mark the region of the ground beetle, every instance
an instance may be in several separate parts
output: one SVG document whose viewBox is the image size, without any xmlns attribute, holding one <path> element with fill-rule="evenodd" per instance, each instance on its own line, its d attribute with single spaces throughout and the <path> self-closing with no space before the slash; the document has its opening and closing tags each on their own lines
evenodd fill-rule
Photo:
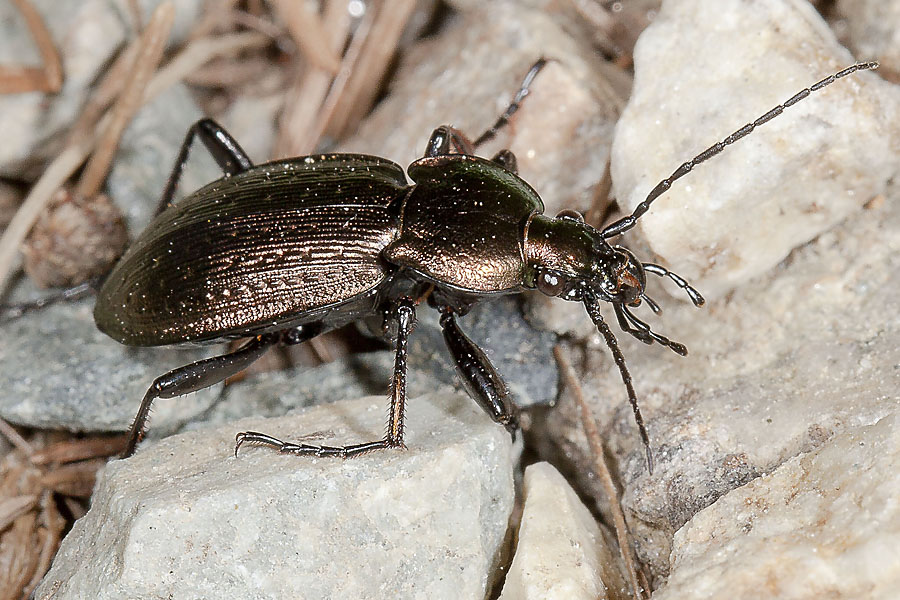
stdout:
<svg viewBox="0 0 900 600">
<path fill-rule="evenodd" d="M 238 433 L 235 454 L 242 444 L 263 444 L 284 453 L 348 457 L 383 448 L 402 447 L 408 337 L 414 325 L 416 305 L 424 299 L 441 313 L 440 322 L 448 349 L 469 392 L 494 420 L 515 433 L 518 416 L 504 384 L 485 354 L 460 330 L 456 319 L 481 299 L 535 288 L 548 295 L 582 303 L 610 349 L 623 379 L 652 471 L 652 454 L 629 372 L 614 335 L 600 314 L 601 301 L 611 304 L 621 328 L 646 344 L 659 343 L 684 356 L 687 348 L 655 332 L 629 310 L 645 301 L 655 313 L 659 307 L 644 293 L 647 273 L 671 279 L 699 307 L 704 299 L 685 280 L 659 265 L 640 262 L 629 250 L 606 241 L 630 229 L 674 181 L 809 94 L 857 70 L 876 68 L 876 62 L 853 65 L 807 88 L 688 161 L 659 183 L 631 214 L 599 230 L 586 223 L 575 211 L 563 211 L 555 218 L 544 216 L 541 197 L 516 174 L 516 158 L 506 149 L 489 160 L 474 156 L 475 148 L 494 135 L 514 114 L 545 59 L 533 65 L 512 103 L 491 128 L 473 142 L 451 126 L 437 127 L 427 144 L 424 157 L 411 164 L 407 171 L 383 158 L 356 154 L 316 155 L 253 165 L 236 141 L 216 123 L 206 118 L 189 129 L 163 195 L 157 216 L 116 265 L 100 290 L 94 313 L 98 328 L 119 342 L 139 347 L 253 337 L 236 351 L 181 367 L 156 379 L 147 392 L 132 426 L 124 457 L 132 454 L 142 437 L 153 399 L 177 397 L 215 384 L 247 367 L 275 344 L 296 344 L 353 321 L 374 321 L 375 328 L 396 339 L 388 428 L 383 439 L 340 447 L 285 442 L 261 432 Z M 195 136 L 205 144 L 226 175 L 172 205 L 173 195 Z"/>
</svg>

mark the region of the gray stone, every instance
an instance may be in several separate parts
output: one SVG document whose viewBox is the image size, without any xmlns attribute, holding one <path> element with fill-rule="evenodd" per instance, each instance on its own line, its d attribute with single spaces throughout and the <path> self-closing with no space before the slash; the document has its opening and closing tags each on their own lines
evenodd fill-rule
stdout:
<svg viewBox="0 0 900 600">
<path fill-rule="evenodd" d="M 555 598 L 571 600 L 629 599 L 633 597 L 627 584 L 616 544 L 610 532 L 601 530 L 594 518 L 559 472 L 548 463 L 543 462 L 527 466 L 524 477 L 524 504 L 515 554 L 507 574 L 500 600 L 521 600 Z"/>
<path fill-rule="evenodd" d="M 841 93 L 855 95 L 852 103 L 877 121 L 896 108 L 897 90 L 870 78 L 835 83 L 814 102 L 813 97 L 791 109 L 807 115 L 794 123 L 787 113 L 764 128 L 785 127 L 773 142 L 751 135 L 678 182 L 694 191 L 692 198 L 672 201 L 663 225 L 684 238 L 697 238 L 667 259 L 679 272 L 694 265 L 691 252 L 705 253 L 719 225 L 685 207 L 699 199 L 701 211 L 720 214 L 706 205 L 701 189 L 716 191 L 714 204 L 751 181 L 782 181 L 770 194 L 796 204 L 807 201 L 789 195 L 811 186 L 809 196 L 828 211 L 845 204 L 851 190 L 857 197 L 845 219 L 720 299 L 715 291 L 739 283 L 708 270 L 700 291 L 713 290 L 711 303 L 699 310 L 686 303 L 667 303 L 661 318 L 640 309 L 656 331 L 685 343 L 692 353 L 684 359 L 659 346 L 648 348 L 627 334 L 617 335 L 635 384 L 658 465 L 652 476 L 648 475 L 644 454 L 621 380 L 604 344 L 595 335 L 585 362 L 588 374 L 582 382 L 624 486 L 623 502 L 640 558 L 660 581 L 668 571 L 672 536 L 690 518 L 719 497 L 851 427 L 870 424 L 900 409 L 900 254 L 900 191 L 895 184 L 861 210 L 854 205 L 880 189 L 886 161 L 896 168 L 896 154 L 883 146 L 896 143 L 896 118 L 890 117 L 878 132 L 854 120 L 854 126 L 835 124 L 819 131 L 832 102 L 844 106 Z M 796 17 L 807 12 L 790 2 L 771 6 L 772 11 L 728 3 L 714 9 L 719 21 L 709 21 L 709 11 L 685 2 L 667 4 L 638 54 L 654 48 L 656 31 L 679 23 L 678 49 L 667 49 L 659 60 L 682 57 L 686 66 L 669 65 L 672 76 L 690 83 L 698 70 L 713 68 L 712 74 L 779 70 L 786 46 L 811 52 L 822 45 L 821 36 L 799 37 L 798 26 L 813 23 Z M 587 491 L 601 499 L 604 493 L 588 476 L 590 455 L 581 433 L 579 415 L 570 397 L 548 415 L 546 435 Z M 758 226 L 757 213 L 764 201 L 748 193 L 734 197 L 742 226 L 748 233 Z M 678 133 L 658 133 L 640 152 L 650 160 L 658 147 L 667 148 L 696 127 L 674 118 Z M 833 190 L 818 169 L 836 156 L 849 162 L 847 173 L 856 173 Z M 770 225 L 752 242 L 778 246 L 794 220 L 761 218 Z M 730 158 L 741 147 L 775 144 L 777 149 L 762 163 L 746 164 L 749 154 Z M 795 140 L 804 145 L 810 127 L 820 138 L 815 153 L 785 159 Z M 764 69 L 726 60 L 736 49 L 766 58 Z M 669 110 L 680 96 L 663 80 L 654 83 L 668 94 L 664 104 Z M 689 50 L 696 45 L 717 49 L 708 60 L 723 61 L 721 67 L 708 67 L 706 53 Z M 757 94 L 725 78 L 723 85 L 734 94 Z M 717 89 L 704 88 L 703 107 L 716 104 Z M 645 107 L 649 123 L 674 121 Z M 772 176 L 773 163 L 788 160 L 787 167 Z M 777 28 L 757 20 L 779 15 Z M 729 40 L 712 44 L 717 32 L 728 33 Z M 639 78 L 649 56 L 644 53 L 637 65 Z M 774 45 L 769 51 L 754 46 L 760 39 Z M 687 24 L 674 10 L 685 10 L 691 17 Z M 667 282 L 650 284 L 653 296 Z M 753 112 L 737 119 L 736 125 L 754 118 Z M 742 249 L 743 233 L 730 241 Z M 788 186 L 786 180 L 796 176 L 800 184 Z M 674 165 L 693 155 L 687 150 Z M 585 330 L 592 325 L 582 316 Z"/>
<path fill-rule="evenodd" d="M 291 410 L 325 402 L 334 402 L 369 395 L 379 395 L 386 403 L 394 364 L 394 351 L 384 351 L 349 355 L 315 368 L 300 368 L 263 374 L 228 387 L 224 400 L 218 402 L 197 421 L 186 425 L 191 430 L 212 423 L 222 423 L 249 416 L 280 416 Z M 551 404 L 557 396 L 558 371 L 551 352 L 557 336 L 531 328 L 521 315 L 513 298 L 504 298 L 478 305 L 458 322 L 467 334 L 483 348 L 505 381 L 519 407 Z M 432 391 L 435 381 L 461 387 L 452 359 L 447 349 L 438 323 L 436 312 L 424 306 L 418 311 L 417 324 L 410 341 L 408 360 L 408 394 L 416 396 Z"/>
<path fill-rule="evenodd" d="M 555 401 L 558 390 L 558 370 L 553 355 L 553 347 L 557 340 L 557 335 L 535 329 L 522 316 L 519 297 L 508 296 L 480 302 L 466 315 L 458 319 L 459 326 L 472 340 L 482 348 L 503 378 L 518 405 L 522 407 L 540 404 L 547 405 Z M 455 365 L 447 349 L 439 325 L 437 312 L 426 308 L 418 311 L 419 323 L 410 340 L 410 364 L 413 369 L 421 369 L 443 382 L 455 384 L 458 380 Z"/>
<path fill-rule="evenodd" d="M 383 451 L 348 460 L 282 456 L 263 448 L 243 448 L 238 458 L 232 456 L 235 431 L 251 429 L 291 438 L 323 429 L 333 434 L 324 443 L 358 442 L 379 437 L 383 433 L 384 405 L 382 396 L 320 406 L 296 415 L 272 420 L 248 419 L 219 428 L 175 436 L 141 449 L 131 460 L 111 462 L 100 477 L 89 512 L 64 540 L 53 566 L 36 593 L 36 598 L 247 598 L 378 598 L 382 597 L 483 598 L 490 589 L 513 506 L 513 453 L 509 435 L 474 408 L 468 398 L 441 392 L 409 401 L 407 450 Z"/>
<path fill-rule="evenodd" d="M 0 325 L 0 336 L 5 341 L 0 347 L 0 417 L 21 425 L 82 431 L 108 431 L 125 430 L 130 426 L 144 393 L 155 378 L 172 369 L 207 356 L 210 349 L 128 348 L 107 337 L 96 328 L 92 317 L 93 299 L 88 299 L 73 303 L 56 305 Z M 220 385 L 176 400 L 160 400 L 155 403 L 150 431 L 151 435 L 164 435 L 207 408 L 220 392 Z"/>
<path fill-rule="evenodd" d="M 648 476 L 642 448 L 619 376 L 599 340 L 589 354 L 584 389 L 602 425 L 607 445 L 618 460 L 625 487 L 623 502 L 638 538 L 637 552 L 661 574 L 667 569 L 668 539 L 694 514 L 725 493 L 769 471 L 799 453 L 809 451 L 848 427 L 869 424 L 900 409 L 900 257 L 900 190 L 893 189 L 886 204 L 867 210 L 797 251 L 771 276 L 765 277 L 702 310 L 680 305 L 666 311 L 664 333 L 687 343 L 692 353 L 684 359 L 660 347 L 648 348 L 626 335 L 618 336 L 636 386 L 656 457 L 658 470 Z M 584 473 L 591 458 L 580 432 L 579 417 L 571 398 L 564 397 L 548 417 L 548 436 L 575 465 L 575 473 Z M 582 476 L 580 481 L 600 498 L 604 494 L 590 479 Z"/>
<path fill-rule="evenodd" d="M 626 241 L 635 244 L 639 234 L 652 251 L 694 284 L 710 299 L 719 297 L 752 278 L 770 270 L 791 251 L 858 210 L 898 174 L 897 150 L 900 140 L 900 90 L 871 73 L 857 73 L 800 102 L 677 182 L 657 201 Z M 806 0 L 764 0 L 753 5 L 737 0 L 726 0 L 714 5 L 698 0 L 665 3 L 653 25 L 644 32 L 635 48 L 635 85 L 631 99 L 617 126 L 611 162 L 615 195 L 629 212 L 661 181 L 687 160 L 807 86 L 855 61 L 837 42 L 825 23 Z"/>
<path fill-rule="evenodd" d="M 852 427 L 809 454 L 797 456 L 773 471 L 729 493 L 693 517 L 675 536 L 671 572 L 668 582 L 652 596 L 657 600 L 720 598 L 739 600 L 766 597 L 783 599 L 826 598 L 841 600 L 896 598 L 900 581 L 900 481 L 900 424 L 896 413 L 868 427 Z"/>
</svg>

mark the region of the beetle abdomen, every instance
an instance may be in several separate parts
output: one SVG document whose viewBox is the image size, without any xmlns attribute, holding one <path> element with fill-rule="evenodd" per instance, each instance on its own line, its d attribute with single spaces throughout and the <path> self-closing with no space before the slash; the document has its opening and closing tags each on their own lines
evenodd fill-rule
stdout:
<svg viewBox="0 0 900 600">
<path fill-rule="evenodd" d="M 294 159 L 257 166 L 241 174 L 214 182 L 163 212 L 136 241 L 109 276 L 98 297 L 95 316 L 99 329 L 127 345 L 160 345 L 229 337 L 302 322 L 305 314 L 364 295 L 384 280 L 387 272 L 379 254 L 399 231 L 390 203 L 406 192 L 403 170 L 388 161 L 354 155 Z"/>
</svg>

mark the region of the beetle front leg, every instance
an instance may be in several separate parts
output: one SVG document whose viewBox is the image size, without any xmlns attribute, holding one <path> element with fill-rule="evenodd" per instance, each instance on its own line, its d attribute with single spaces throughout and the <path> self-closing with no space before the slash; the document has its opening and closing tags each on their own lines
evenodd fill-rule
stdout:
<svg viewBox="0 0 900 600">
<path fill-rule="evenodd" d="M 404 298 L 397 302 L 392 311 L 392 316 L 396 320 L 398 328 L 396 343 L 395 360 L 391 385 L 391 402 L 386 434 L 381 440 L 344 446 L 322 446 L 283 441 L 267 434 L 249 431 L 236 434 L 235 457 L 243 444 L 266 446 L 274 449 L 283 454 L 310 455 L 319 457 L 332 456 L 347 458 L 386 448 L 404 448 L 403 438 L 406 397 L 408 338 L 415 324 L 415 305 L 412 299 Z"/>
<path fill-rule="evenodd" d="M 273 345 L 279 341 L 280 333 L 272 333 L 257 336 L 235 351 L 227 354 L 206 359 L 178 368 L 157 378 L 146 392 L 130 430 L 126 447 L 120 458 L 128 458 L 133 454 L 139 442 L 143 439 L 152 403 L 156 398 L 173 398 L 203 389 L 222 381 L 244 369 L 257 360 Z"/>
<path fill-rule="evenodd" d="M 470 394 L 495 422 L 503 425 L 514 437 L 518 427 L 517 408 L 510 398 L 507 387 L 483 350 L 464 334 L 458 326 L 454 312 L 449 308 L 442 308 L 440 322 L 446 344 L 452 355 L 461 379 Z"/>
</svg>

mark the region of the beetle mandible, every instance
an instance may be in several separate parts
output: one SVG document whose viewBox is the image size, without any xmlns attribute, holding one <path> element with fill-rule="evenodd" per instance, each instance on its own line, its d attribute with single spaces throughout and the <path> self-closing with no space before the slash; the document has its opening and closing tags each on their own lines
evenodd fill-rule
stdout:
<svg viewBox="0 0 900 600">
<path fill-rule="evenodd" d="M 456 320 L 480 300 L 535 288 L 544 294 L 582 303 L 610 350 L 623 380 L 652 472 L 652 450 L 630 374 L 616 339 L 600 312 L 601 302 L 611 303 L 620 328 L 646 344 L 659 343 L 684 356 L 687 348 L 656 332 L 629 310 L 645 301 L 655 313 L 660 309 L 645 293 L 647 273 L 670 279 L 699 307 L 705 300 L 683 278 L 659 265 L 639 261 L 629 250 L 607 241 L 629 230 L 674 181 L 810 94 L 855 71 L 877 68 L 876 62 L 854 64 L 805 89 L 686 162 L 655 187 L 633 212 L 600 230 L 588 224 L 573 210 L 546 217 L 540 196 L 516 174 L 515 155 L 504 149 L 489 160 L 475 156 L 475 149 L 506 124 L 519 107 L 546 60 L 541 58 L 530 69 L 513 101 L 492 127 L 473 141 L 446 124 L 433 130 L 423 157 L 408 166 L 409 184 L 402 168 L 389 160 L 362 154 L 323 154 L 253 165 L 238 143 L 212 119 L 199 120 L 188 132 L 163 193 L 157 215 L 108 275 L 99 293 L 94 314 L 99 329 L 126 345 L 151 346 L 252 338 L 235 351 L 178 368 L 156 379 L 147 391 L 133 423 L 123 457 L 130 456 L 143 436 L 151 405 L 156 398 L 172 398 L 213 385 L 242 370 L 276 344 L 295 344 L 354 321 L 376 319 L 386 335 L 390 330 L 396 338 L 387 432 L 382 439 L 339 447 L 286 442 L 260 432 L 237 433 L 235 455 L 242 444 L 264 445 L 286 454 L 351 457 L 379 449 L 403 447 L 407 346 L 415 321 L 416 306 L 423 298 L 438 311 L 446 344 L 468 391 L 493 420 L 514 433 L 518 427 L 517 412 L 503 381 L 484 352 L 463 333 Z M 174 204 L 172 199 L 195 136 L 200 138 L 226 175 Z"/>
</svg>

